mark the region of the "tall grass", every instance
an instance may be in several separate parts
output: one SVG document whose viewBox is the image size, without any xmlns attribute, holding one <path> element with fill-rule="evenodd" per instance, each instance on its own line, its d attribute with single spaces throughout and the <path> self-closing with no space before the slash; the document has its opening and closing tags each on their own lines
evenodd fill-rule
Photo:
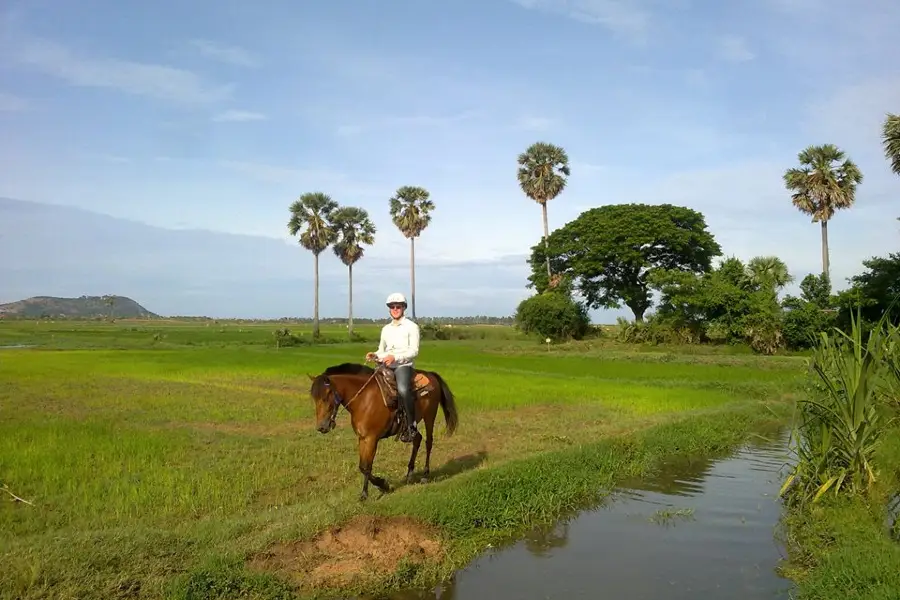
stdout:
<svg viewBox="0 0 900 600">
<path fill-rule="evenodd" d="M 821 332 L 809 365 L 814 379 L 811 397 L 798 400 L 794 430 L 792 434 L 796 462 L 793 471 L 783 484 L 781 494 L 794 503 L 816 502 L 831 489 L 836 496 L 842 491 L 852 495 L 869 492 L 876 481 L 877 469 L 873 458 L 884 433 L 894 420 L 896 397 L 900 384 L 900 329 L 883 318 L 866 337 L 858 316 L 852 320 L 850 334 L 835 328 L 830 332 Z"/>
</svg>

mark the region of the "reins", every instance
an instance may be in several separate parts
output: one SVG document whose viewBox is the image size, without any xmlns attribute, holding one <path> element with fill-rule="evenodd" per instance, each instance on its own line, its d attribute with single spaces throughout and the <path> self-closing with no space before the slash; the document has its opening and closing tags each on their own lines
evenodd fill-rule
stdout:
<svg viewBox="0 0 900 600">
<path fill-rule="evenodd" d="M 339 408 L 342 404 L 349 413 L 349 406 L 359 395 L 376 375 L 378 371 L 374 371 L 361 387 L 357 391 L 350 400 L 345 403 L 336 388 L 331 388 L 335 399 L 335 406 L 331 416 L 331 421 L 335 422 Z M 329 388 L 331 386 L 330 378 L 327 384 Z"/>
</svg>

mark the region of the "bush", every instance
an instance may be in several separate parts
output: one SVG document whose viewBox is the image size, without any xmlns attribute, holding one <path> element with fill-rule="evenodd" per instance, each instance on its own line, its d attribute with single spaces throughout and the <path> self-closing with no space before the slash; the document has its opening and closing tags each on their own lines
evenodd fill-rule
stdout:
<svg viewBox="0 0 900 600">
<path fill-rule="evenodd" d="M 815 347 L 820 332 L 828 331 L 834 323 L 834 316 L 811 302 L 803 302 L 785 312 L 782 321 L 783 335 L 786 346 L 793 350 L 800 350 Z"/>
<path fill-rule="evenodd" d="M 517 327 L 526 334 L 536 334 L 558 340 L 563 339 L 582 339 L 591 326 L 586 307 L 582 304 L 575 301 L 569 294 L 560 291 L 550 290 L 533 296 L 522 301 L 517 308 L 515 318 Z"/>
</svg>

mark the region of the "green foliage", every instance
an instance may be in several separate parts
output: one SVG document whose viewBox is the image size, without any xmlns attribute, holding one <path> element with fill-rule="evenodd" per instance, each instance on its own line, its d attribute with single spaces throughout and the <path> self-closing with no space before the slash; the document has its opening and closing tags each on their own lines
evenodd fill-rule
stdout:
<svg viewBox="0 0 900 600">
<path fill-rule="evenodd" d="M 373 245 L 376 229 L 366 210 L 361 208 L 348 206 L 337 209 L 331 217 L 338 236 L 333 248 L 335 255 L 349 268 L 364 256 L 364 245 Z"/>
<path fill-rule="evenodd" d="M 900 257 L 900 253 L 892 253 L 887 257 L 874 257 L 862 262 L 866 270 L 850 279 L 851 287 L 840 294 L 838 299 L 839 309 L 839 320 L 842 327 L 848 328 L 851 314 L 859 310 L 864 320 L 873 323 L 880 320 L 885 313 L 888 321 L 894 324 L 900 324 Z"/>
<path fill-rule="evenodd" d="M 794 430 L 796 461 L 793 471 L 782 486 L 782 493 L 791 503 L 802 504 L 816 501 L 830 490 L 836 495 L 842 491 L 852 494 L 869 492 L 876 480 L 876 468 L 873 458 L 885 429 L 891 424 L 888 399 L 897 389 L 896 373 L 891 366 L 897 362 L 896 353 L 900 347 L 900 328 L 881 321 L 868 337 L 864 336 L 858 318 L 853 318 L 850 335 L 837 329 L 821 333 L 810 365 L 814 378 L 812 397 L 798 401 L 797 420 Z"/>
<path fill-rule="evenodd" d="M 776 289 L 791 279 L 783 262 L 774 257 L 753 258 L 748 266 L 734 256 L 723 260 L 716 268 L 701 274 L 662 270 L 655 271 L 649 279 L 650 284 L 660 292 L 661 296 L 658 312 L 659 318 L 673 328 L 690 330 L 703 341 L 710 341 L 715 330 L 715 337 L 729 343 L 747 342 L 754 351 L 765 354 L 773 354 L 784 346 L 780 309 Z"/>
<path fill-rule="evenodd" d="M 888 113 L 883 124 L 882 139 L 885 156 L 890 163 L 892 171 L 900 176 L 900 115 Z"/>
<path fill-rule="evenodd" d="M 549 290 L 533 296 L 522 301 L 517 308 L 516 317 L 517 326 L 526 334 L 535 334 L 557 340 L 564 339 L 580 339 L 586 334 L 590 327 L 590 321 L 586 307 L 582 304 L 575 301 L 570 294 L 563 291 Z"/>
<path fill-rule="evenodd" d="M 333 212 L 338 209 L 338 204 L 326 194 L 321 192 L 314 192 L 304 194 L 289 206 L 290 218 L 288 224 L 289 235 L 295 236 L 300 233 L 299 241 L 300 245 L 317 256 L 336 240 L 337 232 L 330 220 Z"/>
<path fill-rule="evenodd" d="M 649 277 L 654 270 L 703 272 L 709 269 L 713 257 L 721 254 L 721 248 L 707 228 L 702 214 L 689 208 L 670 205 L 618 204 L 589 209 L 549 236 L 546 252 L 542 243 L 534 246 L 529 261 L 532 271 L 529 281 L 539 293 L 549 288 L 550 280 L 543 266 L 548 255 L 553 273 L 563 274 L 573 282 L 589 308 L 617 308 L 623 303 L 631 309 L 638 321 L 651 305 Z"/>
<path fill-rule="evenodd" d="M 829 277 L 824 273 L 807 275 L 800 284 L 801 294 L 799 298 L 787 295 L 781 304 L 785 310 L 782 320 L 783 334 L 786 345 L 791 350 L 801 350 L 814 347 L 821 332 L 828 330 L 836 324 L 835 311 L 831 308 L 833 304 Z"/>
<path fill-rule="evenodd" d="M 517 179 L 522 190 L 529 198 L 542 205 L 558 196 L 564 190 L 566 183 L 566 177 L 570 175 L 569 159 L 564 149 L 549 143 L 537 142 L 530 146 L 526 151 L 519 155 L 517 161 L 519 166 L 517 174 Z"/>
<path fill-rule="evenodd" d="M 800 167 L 788 169 L 783 177 L 786 188 L 792 192 L 792 203 L 802 212 L 811 216 L 813 222 L 829 221 L 837 210 L 848 208 L 854 203 L 856 188 L 863 180 L 863 175 L 854 162 L 847 158 L 845 153 L 832 143 L 819 146 L 809 146 L 797 154 Z"/>
<path fill-rule="evenodd" d="M 405 237 L 410 238 L 418 237 L 427 227 L 430 223 L 432 218 L 431 213 L 435 207 L 434 203 L 429 199 L 430 195 L 425 188 L 413 186 L 401 186 L 389 201 L 392 221 Z"/>
</svg>

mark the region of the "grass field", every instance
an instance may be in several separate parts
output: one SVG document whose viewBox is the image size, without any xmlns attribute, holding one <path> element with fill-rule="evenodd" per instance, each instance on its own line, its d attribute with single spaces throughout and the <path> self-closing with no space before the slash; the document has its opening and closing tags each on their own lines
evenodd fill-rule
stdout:
<svg viewBox="0 0 900 600">
<path fill-rule="evenodd" d="M 335 431 L 326 436 L 316 433 L 307 375 L 343 361 L 359 361 L 377 340 L 377 326 L 356 328 L 368 342 L 346 343 L 344 327 L 322 328 L 328 343 L 275 349 L 273 330 L 284 325 L 0 322 L 0 346 L 36 346 L 0 350 L 0 485 L 34 504 L 0 502 L 0 598 L 285 598 L 330 588 L 373 590 L 433 579 L 468 561 L 480 550 L 595 497 L 599 486 L 650 469 L 670 453 L 707 452 L 736 443 L 754 424 L 784 413 L 785 400 L 801 388 L 804 362 L 796 357 L 761 358 L 726 349 L 694 349 L 689 355 L 662 348 L 631 348 L 601 340 L 546 348 L 503 327 L 469 327 L 458 341 L 424 341 L 419 366 L 440 371 L 456 394 L 461 423 L 455 437 L 444 437 L 442 416 L 438 417 L 430 483 L 401 485 L 410 447 L 392 440 L 381 442 L 374 471 L 389 478 L 395 492 L 360 505 L 355 437 L 343 412 Z M 330 525 L 351 522 L 340 535 L 370 546 L 357 556 L 342 555 L 337 537 L 313 537 Z M 429 560 L 411 563 L 398 554 L 410 542 Z M 383 543 L 361 534 L 374 518 L 385 536 Z"/>
</svg>

